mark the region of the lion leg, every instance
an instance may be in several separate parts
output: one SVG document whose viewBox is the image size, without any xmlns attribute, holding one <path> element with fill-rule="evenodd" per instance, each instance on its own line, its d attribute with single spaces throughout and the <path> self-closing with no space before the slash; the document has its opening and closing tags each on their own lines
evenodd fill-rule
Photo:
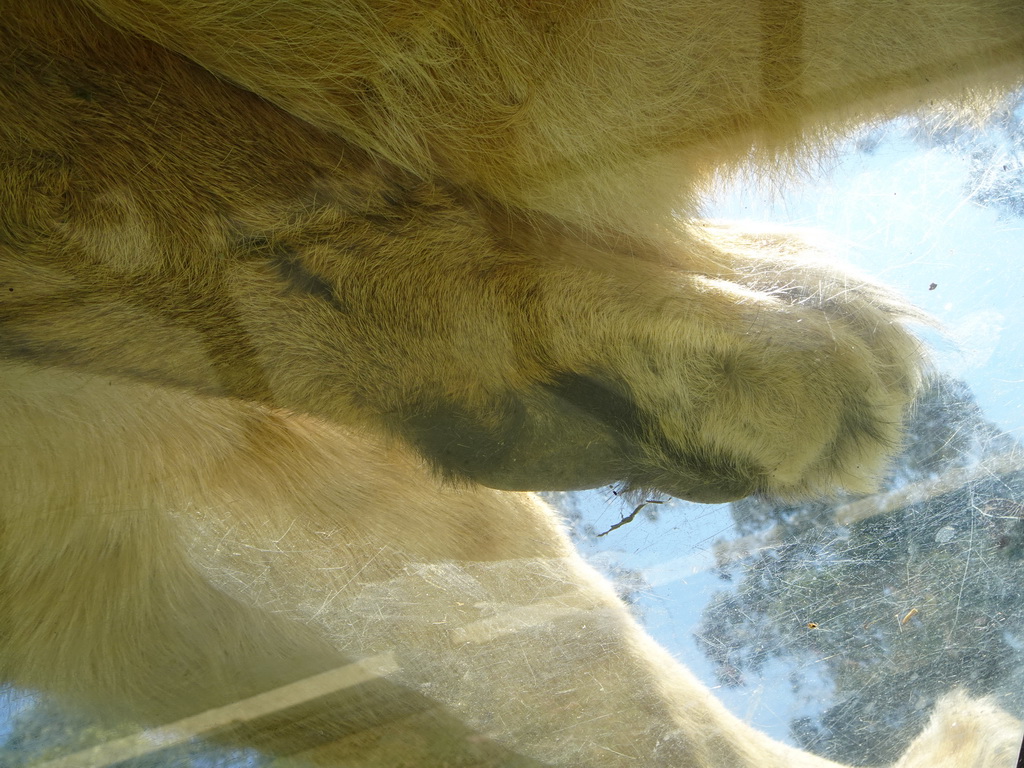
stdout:
<svg viewBox="0 0 1024 768">
<path fill-rule="evenodd" d="M 325 441 L 315 466 L 304 466 L 316 429 L 290 428 L 280 416 L 230 401 L 204 401 L 171 391 L 66 373 L 6 365 L 0 371 L 5 395 L 0 404 L 0 589 L 5 627 L 0 645 L 0 677 L 6 683 L 47 693 L 109 719 L 162 729 L 150 738 L 124 738 L 57 760 L 54 765 L 114 764 L 199 735 L 284 756 L 320 748 L 322 765 L 438 766 L 455 765 L 529 768 L 537 763 L 471 729 L 437 700 L 388 679 L 397 649 L 369 658 L 352 639 L 362 618 L 332 609 L 338 584 L 317 581 L 316 573 L 329 570 L 342 583 L 404 567 L 384 539 L 390 531 L 401 549 L 403 534 L 441 549 L 467 525 L 477 532 L 477 549 L 489 552 L 481 521 L 458 518 L 471 502 L 444 507 L 445 498 L 428 499 L 406 520 L 404 502 L 419 497 L 414 461 L 388 465 L 388 451 L 342 435 Z M 305 571 L 276 569 L 276 579 L 294 579 L 294 607 L 269 597 L 266 574 L 292 546 L 303 547 Z M 349 633 L 329 631 L 296 608 L 315 604 Z M 375 529 L 376 506 L 390 511 L 368 551 L 361 550 L 360 528 Z M 381 603 L 380 613 L 401 608 Z"/>
<path fill-rule="evenodd" d="M 352 2 L 325 0 L 285 6 L 266 0 L 239 6 L 232 1 L 88 0 L 110 20 L 187 56 L 318 126 L 332 130 L 426 178 L 442 177 L 474 187 L 501 200 L 570 218 L 629 226 L 680 202 L 679 187 L 692 187 L 722 163 L 749 163 L 751 143 L 776 153 L 798 143 L 822 144 L 863 120 L 921 109 L 936 97 L 957 100 L 965 87 L 976 97 L 959 103 L 983 108 L 991 94 L 1020 84 L 1024 65 L 1024 9 L 1017 0 L 887 0 L 767 1 L 758 3 L 651 0 L 644 2 L 504 3 L 499 13 L 488 0 L 418 3 Z"/>
<path fill-rule="evenodd" d="M 283 403 L 342 423 L 365 422 L 407 440 L 447 476 L 509 490 L 576 489 L 620 481 L 635 489 L 655 489 L 700 502 L 722 502 L 756 493 L 791 498 L 827 493 L 837 487 L 868 491 L 899 443 L 905 412 L 916 393 L 923 359 L 918 343 L 900 321 L 913 312 L 881 287 L 834 266 L 798 237 L 744 236 L 721 228 L 695 233 L 670 246 L 635 240 L 617 244 L 567 236 L 560 228 L 523 225 L 488 231 L 467 209 L 437 207 L 434 222 L 420 222 L 412 233 L 394 232 L 377 250 L 394 268 L 386 271 L 344 249 L 319 246 L 331 259 L 296 243 L 294 257 L 347 297 L 346 313 L 324 311 L 323 303 L 283 301 L 277 293 L 252 288 L 261 279 L 259 263 L 246 258 L 231 266 L 233 291 L 246 297 L 244 323 L 256 339 L 281 339 L 259 350 L 272 390 L 282 394 Z M 333 239 L 352 246 L 356 220 Z M 324 371 L 332 372 L 326 387 L 314 386 Z M 373 328 L 373 349 L 360 337 Z M 327 319 L 333 324 L 327 334 L 317 325 Z M 286 323 L 289 314 L 311 320 Z"/>
<path fill-rule="evenodd" d="M 202 401 L 157 388 L 8 366 L 4 372 L 3 510 L 4 676 L 10 682 L 91 703 L 117 716 L 185 727 L 200 713 L 277 688 L 284 711 L 265 711 L 230 737 L 279 754 L 313 746 L 325 766 L 358 749 L 364 726 L 381 742 L 423 743 L 419 765 L 443 765 L 433 750 L 446 738 L 471 756 L 482 738 L 478 765 L 500 765 L 513 754 L 548 765 L 726 766 L 825 766 L 830 764 L 768 740 L 727 713 L 702 686 L 643 635 L 614 594 L 573 552 L 550 510 L 529 496 L 443 488 L 425 474 L 414 457 L 323 426 L 226 401 Z M 369 658 L 369 674 L 349 689 L 330 671 Z M 290 683 L 326 681 L 328 686 L 296 701 Z M 235 714 L 210 732 L 222 739 Z"/>
<path fill-rule="evenodd" d="M 113 717 L 164 726 L 159 739 L 173 738 L 180 729 L 281 755 L 301 754 L 317 765 L 516 766 L 688 766 L 692 768 L 827 768 L 836 764 L 769 740 L 724 710 L 707 689 L 640 631 L 609 586 L 575 555 L 551 511 L 531 496 L 441 487 L 405 452 L 312 421 L 226 401 L 198 399 L 153 387 L 7 366 L 2 470 L 4 633 L 4 679 L 90 704 Z M 1018 724 L 1001 714 L 984 725 L 985 738 L 956 744 L 957 765 L 984 765 L 1016 736 Z M 956 718 L 980 707 L 965 700 L 951 703 L 908 755 L 946 755 L 940 743 L 966 728 Z"/>
</svg>

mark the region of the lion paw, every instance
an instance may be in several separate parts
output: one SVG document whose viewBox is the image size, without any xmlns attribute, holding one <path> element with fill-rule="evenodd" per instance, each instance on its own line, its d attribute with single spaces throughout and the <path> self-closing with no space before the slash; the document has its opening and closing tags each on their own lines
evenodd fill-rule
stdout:
<svg viewBox="0 0 1024 768">
<path fill-rule="evenodd" d="M 792 236 L 739 234 L 729 229 L 709 228 L 677 271 L 637 280 L 616 295 L 607 295 L 607 281 L 586 296 L 575 286 L 550 302 L 563 308 L 577 307 L 574 327 L 589 333 L 562 336 L 555 357 L 568 362 L 549 387 L 564 402 L 606 426 L 615 439 L 613 448 L 596 441 L 603 464 L 618 464 L 619 479 L 636 488 L 653 488 L 695 501 L 722 502 L 753 494 L 790 498 L 826 493 L 837 488 L 868 490 L 900 443 L 905 414 L 919 387 L 923 362 L 920 344 L 900 323 L 916 313 L 881 287 L 808 255 L 810 248 Z"/>
</svg>

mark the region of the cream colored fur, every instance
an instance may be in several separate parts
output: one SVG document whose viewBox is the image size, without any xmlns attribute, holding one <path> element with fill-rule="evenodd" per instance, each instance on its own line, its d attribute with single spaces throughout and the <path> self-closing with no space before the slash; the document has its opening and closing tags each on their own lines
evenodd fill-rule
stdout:
<svg viewBox="0 0 1024 768">
<path fill-rule="evenodd" d="M 217 732 L 218 738 L 280 754 L 302 754 L 319 765 L 824 766 L 830 763 L 772 741 L 740 722 L 636 626 L 609 586 L 574 553 L 553 511 L 523 490 L 589 487 L 614 480 L 711 502 L 758 492 L 788 498 L 869 487 L 900 440 L 900 423 L 919 382 L 919 346 L 898 321 L 914 312 L 871 281 L 838 269 L 798 236 L 697 223 L 693 205 L 715 169 L 748 161 L 767 173 L 787 168 L 797 145 L 821 153 L 844 129 L 947 98 L 947 108 L 982 110 L 1024 73 L 1024 6 L 1016 0 L 932 0 L 840 2 L 465 2 L 0 0 L 0 529 L 0 670 L 5 680 L 146 725 L 168 723 L 369 658 L 388 660 L 377 676 Z M 1021 725 L 989 704 L 953 696 L 899 766 L 1004 766 L 1019 742 Z"/>
</svg>

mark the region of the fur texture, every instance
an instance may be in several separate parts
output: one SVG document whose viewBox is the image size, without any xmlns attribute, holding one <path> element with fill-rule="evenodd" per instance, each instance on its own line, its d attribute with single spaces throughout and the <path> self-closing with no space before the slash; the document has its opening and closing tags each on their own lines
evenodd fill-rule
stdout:
<svg viewBox="0 0 1024 768">
<path fill-rule="evenodd" d="M 797 146 L 820 153 L 849 127 L 945 99 L 946 108 L 982 110 L 1024 72 L 1024 7 L 1016 0 L 765 2 L 474 2 L 0 0 L 0 435 L 0 671 L 8 682 L 57 694 L 145 724 L 167 723 L 365 659 L 388 658 L 387 668 L 217 735 L 328 765 L 828 766 L 827 762 L 768 740 L 738 721 L 637 628 L 612 592 L 574 553 L 551 510 L 521 490 L 582 488 L 615 481 L 707 502 L 760 493 L 789 498 L 869 486 L 900 439 L 900 423 L 918 385 L 922 356 L 900 321 L 914 312 L 873 282 L 838 268 L 800 236 L 697 222 L 694 204 L 716 170 L 749 161 L 762 172 L 785 172 Z M 950 699 L 900 765 L 992 766 L 1020 737 L 1016 722 L 961 697 Z"/>
</svg>

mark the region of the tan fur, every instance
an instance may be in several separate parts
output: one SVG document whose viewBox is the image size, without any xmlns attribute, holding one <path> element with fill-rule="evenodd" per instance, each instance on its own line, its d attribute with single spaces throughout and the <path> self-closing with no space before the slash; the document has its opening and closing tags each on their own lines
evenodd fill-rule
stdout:
<svg viewBox="0 0 1024 768">
<path fill-rule="evenodd" d="M 670 2 L 487 3 L 0 0 L 0 369 L 1 671 L 6 681 L 98 706 L 112 717 L 163 724 L 378 654 L 395 661 L 386 675 L 218 735 L 285 755 L 304 750 L 321 765 L 504 765 L 825 766 L 827 762 L 768 740 L 734 718 L 637 628 L 612 592 L 574 553 L 551 510 L 521 490 L 578 488 L 616 481 L 710 502 L 761 492 L 786 498 L 869 487 L 900 438 L 900 423 L 919 381 L 919 346 L 898 321 L 914 313 L 880 286 L 835 266 L 798 234 L 746 231 L 692 220 L 696 198 L 716 169 L 746 160 L 771 173 L 801 141 L 818 153 L 850 126 L 918 107 L 941 92 L 955 106 L 981 109 L 1024 72 L 1024 7 L 1011 0 L 931 0 L 800 3 Z M 1009 717 L 957 739 L 950 718 L 989 706 L 952 698 L 901 765 L 947 764 L 987 766 L 1020 736 Z"/>
</svg>

